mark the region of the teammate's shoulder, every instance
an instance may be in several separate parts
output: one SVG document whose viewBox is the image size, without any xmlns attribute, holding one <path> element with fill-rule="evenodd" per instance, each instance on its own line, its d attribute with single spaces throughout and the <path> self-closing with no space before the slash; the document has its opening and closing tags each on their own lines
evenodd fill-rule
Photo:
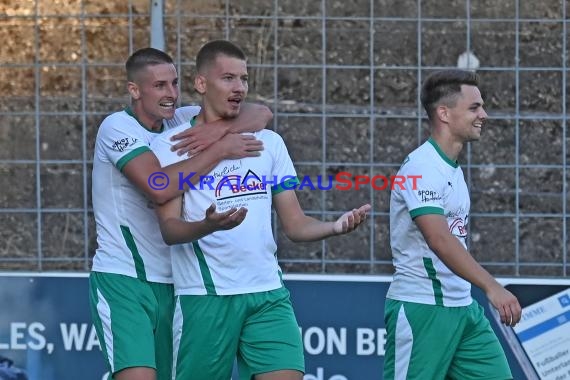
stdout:
<svg viewBox="0 0 570 380">
<path fill-rule="evenodd" d="M 202 108 L 198 105 L 183 105 L 185 106 L 178 107 L 175 112 L 188 113 L 190 113 L 195 115 L 199 113 L 201 109 Z"/>
<path fill-rule="evenodd" d="M 175 135 L 191 127 L 189 124 L 183 124 L 166 130 L 160 133 L 151 141 L 150 145 L 151 149 L 156 150 L 159 146 L 164 145 L 171 146 L 177 143 L 170 138 Z"/>
<path fill-rule="evenodd" d="M 429 162 L 434 155 L 434 153 L 437 154 L 432 145 L 432 144 L 426 141 L 408 154 L 407 159 L 412 162 L 421 163 L 425 164 Z"/>
<path fill-rule="evenodd" d="M 186 130 L 192 127 L 189 123 L 184 123 L 166 130 L 158 135 L 162 138 L 168 138 L 168 139 L 174 135 Z"/>
<path fill-rule="evenodd" d="M 202 107 L 198 106 L 188 105 L 190 106 L 184 106 L 180 107 L 175 110 L 175 119 L 181 119 L 185 121 L 189 120 L 200 113 L 201 108 Z"/>
<path fill-rule="evenodd" d="M 422 162 L 423 152 L 420 150 L 421 146 L 412 151 L 406 156 L 402 162 L 402 166 L 406 165 L 408 166 L 415 165 Z"/>
<path fill-rule="evenodd" d="M 263 129 L 263 130 L 258 131 L 253 134 L 256 138 L 261 139 L 268 141 L 274 141 L 279 142 L 283 141 L 282 137 L 276 132 L 272 130 L 267 129 Z"/>
<path fill-rule="evenodd" d="M 133 118 L 124 110 L 120 110 L 122 111 L 117 111 L 110 114 L 106 116 L 103 120 L 101 124 L 101 126 L 106 125 L 111 125 L 117 122 L 124 122 L 128 120 Z"/>
<path fill-rule="evenodd" d="M 98 130 L 98 134 L 106 133 L 107 134 L 124 133 L 129 134 L 136 133 L 138 129 L 138 122 L 126 112 L 124 110 L 115 112 L 105 117 L 99 126 Z"/>
<path fill-rule="evenodd" d="M 427 171 L 435 170 L 433 164 L 434 160 L 431 156 L 430 152 L 426 152 L 424 145 L 421 145 L 406 156 L 402 162 L 399 169 L 399 174 L 408 173 L 423 173 Z"/>
</svg>

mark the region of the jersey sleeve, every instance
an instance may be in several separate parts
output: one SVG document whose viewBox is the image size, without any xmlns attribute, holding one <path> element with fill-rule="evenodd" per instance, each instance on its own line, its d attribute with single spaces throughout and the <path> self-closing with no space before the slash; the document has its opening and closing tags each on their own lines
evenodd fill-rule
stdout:
<svg viewBox="0 0 570 380">
<path fill-rule="evenodd" d="M 401 185 L 395 185 L 396 191 L 400 193 L 408 209 L 412 219 L 418 216 L 432 214 L 444 215 L 443 194 L 445 178 L 439 173 L 437 169 L 424 163 L 411 161 L 407 158 L 398 173 Z"/>
<path fill-rule="evenodd" d="M 270 131 L 264 131 L 264 133 L 269 133 L 271 136 L 271 147 L 270 147 L 273 157 L 273 167 L 272 174 L 273 178 L 271 182 L 271 191 L 273 196 L 285 190 L 294 190 L 299 183 L 293 163 L 286 146 L 281 136 L 274 132 Z"/>
<path fill-rule="evenodd" d="M 127 117 L 122 117 L 117 113 L 106 118 L 101 125 L 98 132 L 97 143 L 97 153 L 102 160 L 110 161 L 114 165 L 121 171 L 128 162 L 141 154 L 150 150 L 144 135 L 145 132 L 139 124 L 133 119 L 134 125 Z"/>
</svg>

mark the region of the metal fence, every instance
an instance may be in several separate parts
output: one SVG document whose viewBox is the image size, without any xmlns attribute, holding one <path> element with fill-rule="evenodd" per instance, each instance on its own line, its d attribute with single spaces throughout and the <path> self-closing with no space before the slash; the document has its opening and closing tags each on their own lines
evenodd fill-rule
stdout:
<svg viewBox="0 0 570 380">
<path fill-rule="evenodd" d="M 393 175 L 406 154 L 423 142 L 428 134 L 418 97 L 421 81 L 430 70 L 464 65 L 464 57 L 480 74 L 490 117 L 480 142 L 468 145 L 460 158 L 472 195 L 469 244 L 472 254 L 495 275 L 567 276 L 568 272 L 568 182 L 569 142 L 567 122 L 568 55 L 566 2 L 549 0 L 536 4 L 527 1 L 453 0 L 307 0 L 167 0 L 163 1 L 134 0 L 112 3 L 83 0 L 4 0 L 0 5 L 0 243 L 0 270 L 88 270 L 96 245 L 90 195 L 90 181 L 94 136 L 103 117 L 127 104 L 123 67 L 126 57 L 137 48 L 164 42 L 164 49 L 175 58 L 181 79 L 182 103 L 195 103 L 198 99 L 192 91 L 193 57 L 203 43 L 213 38 L 229 38 L 243 47 L 249 58 L 250 101 L 268 104 L 274 112 L 273 128 L 284 137 L 299 173 L 313 178 L 347 172 L 353 175 Z M 291 273 L 392 273 L 388 231 L 389 192 L 365 186 L 357 190 L 299 191 L 300 202 L 308 214 L 329 220 L 362 203 L 371 203 L 374 209 L 368 224 L 353 234 L 314 243 L 292 244 L 281 233 L 276 219 L 274 227 L 282 266 Z"/>
</svg>

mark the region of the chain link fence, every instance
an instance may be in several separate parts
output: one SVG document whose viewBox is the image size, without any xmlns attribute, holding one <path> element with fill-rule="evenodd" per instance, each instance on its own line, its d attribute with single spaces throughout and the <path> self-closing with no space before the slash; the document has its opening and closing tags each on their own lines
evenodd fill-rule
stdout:
<svg viewBox="0 0 570 380">
<path fill-rule="evenodd" d="M 497 276 L 568 276 L 568 163 L 570 159 L 567 116 L 568 62 L 567 2 L 548 0 L 537 5 L 529 1 L 451 0 L 444 3 L 437 0 L 311 0 L 185 0 L 105 2 L 86 0 L 4 0 L 0 5 L 0 247 L 0 270 L 62 271 L 88 271 L 96 245 L 90 190 L 93 145 L 98 125 L 106 115 L 129 104 L 125 87 L 124 60 L 135 50 L 163 40 L 165 50 L 175 58 L 181 81 L 181 104 L 197 103 L 198 99 L 192 88 L 194 57 L 200 46 L 210 39 L 225 38 L 240 44 L 249 57 L 250 101 L 267 104 L 274 112 L 272 128 L 284 137 L 300 176 L 334 176 L 342 172 L 371 176 L 394 174 L 407 153 L 423 142 L 429 132 L 418 100 L 421 81 L 431 70 L 461 66 L 477 67 L 491 120 L 486 124 L 481 141 L 467 146 L 460 158 L 472 195 L 469 248 L 478 261 Z M 274 228 L 281 263 L 286 272 L 392 274 L 388 230 L 389 192 L 366 186 L 348 190 L 299 191 L 300 202 L 308 214 L 328 220 L 367 201 L 374 206 L 369 222 L 353 234 L 313 243 L 293 244 L 282 234 L 276 220 Z M 158 6 L 163 14 L 159 31 L 151 16 Z"/>
</svg>

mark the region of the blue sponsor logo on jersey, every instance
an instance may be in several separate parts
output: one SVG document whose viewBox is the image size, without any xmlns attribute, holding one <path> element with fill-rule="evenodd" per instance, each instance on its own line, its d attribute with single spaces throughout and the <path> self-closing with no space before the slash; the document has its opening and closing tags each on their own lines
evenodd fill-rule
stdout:
<svg viewBox="0 0 570 380">
<path fill-rule="evenodd" d="M 220 181 L 218 183 L 215 189 L 215 195 L 218 200 L 243 196 L 258 194 L 267 194 L 267 184 L 257 175 L 249 169 L 245 176 L 234 175 L 226 176 Z"/>
</svg>

